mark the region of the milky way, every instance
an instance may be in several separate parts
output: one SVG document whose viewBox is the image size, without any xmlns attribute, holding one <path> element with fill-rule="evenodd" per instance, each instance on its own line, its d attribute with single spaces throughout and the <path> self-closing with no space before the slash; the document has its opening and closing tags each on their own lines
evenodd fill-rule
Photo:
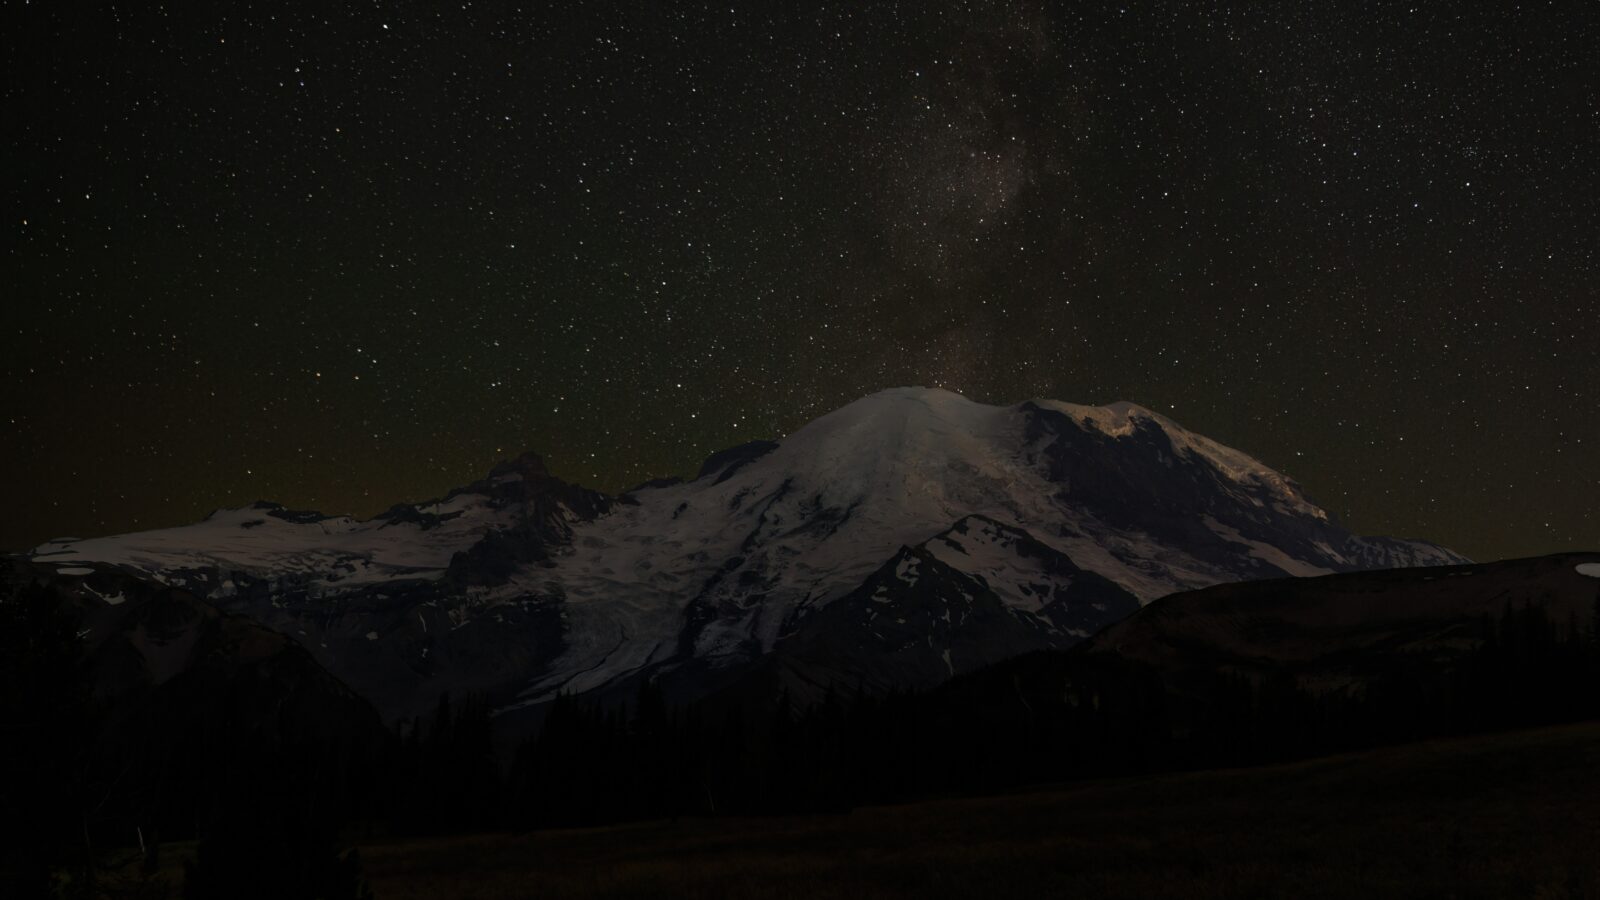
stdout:
<svg viewBox="0 0 1600 900">
<path fill-rule="evenodd" d="M 1594 7 L 1493 9 L 1494 4 L 1224 8 L 1174 3 L 1093 6 L 973 2 L 804 8 L 565 3 L 518 13 L 494 3 L 438 8 L 219 3 L 192 10 L 40 4 L 7 8 L 5 421 L 0 458 L 15 483 L 0 546 L 177 523 L 258 498 L 361 515 L 470 481 L 503 456 L 536 449 L 560 475 L 611 491 L 662 474 L 691 472 L 711 450 L 780 434 L 865 393 L 902 383 L 946 386 L 985 402 L 1134 400 L 1265 460 L 1358 531 L 1430 537 L 1480 559 L 1600 545 L 1600 289 L 1600 147 Z"/>
</svg>

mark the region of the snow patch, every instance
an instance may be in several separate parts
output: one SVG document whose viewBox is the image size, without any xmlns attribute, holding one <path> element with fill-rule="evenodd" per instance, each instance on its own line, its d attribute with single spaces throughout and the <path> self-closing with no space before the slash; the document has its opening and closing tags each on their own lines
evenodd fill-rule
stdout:
<svg viewBox="0 0 1600 900">
<path fill-rule="evenodd" d="M 1600 578 L 1600 563 L 1585 563 L 1576 565 L 1575 570 L 1578 574 L 1594 578 Z"/>
<path fill-rule="evenodd" d="M 83 587 L 86 592 L 100 599 L 109 605 L 114 606 L 122 604 L 126 598 L 121 591 L 111 595 L 101 594 L 86 584 Z"/>
<path fill-rule="evenodd" d="M 495 508 L 488 497 L 470 492 L 419 509 L 444 509 L 457 515 L 429 529 L 379 518 L 363 522 L 346 516 L 296 523 L 255 507 L 219 510 L 195 525 L 83 540 L 60 538 L 37 547 L 29 556 L 41 560 L 64 555 L 127 568 L 176 586 L 190 581 L 176 574 L 211 570 L 219 574 L 210 586 L 199 582 L 209 597 L 236 594 L 238 576 L 303 582 L 312 597 L 360 585 L 441 577 L 455 553 L 470 548 L 487 530 L 512 524 L 516 512 Z M 77 566 L 57 569 L 60 574 L 85 575 L 95 570 Z"/>
<path fill-rule="evenodd" d="M 1246 546 L 1249 550 L 1249 555 L 1265 562 L 1292 576 L 1305 577 L 1333 574 L 1335 570 L 1321 567 L 1291 557 L 1280 549 L 1266 543 L 1245 538 L 1239 531 L 1207 515 L 1203 520 L 1209 529 L 1230 542 Z"/>
</svg>

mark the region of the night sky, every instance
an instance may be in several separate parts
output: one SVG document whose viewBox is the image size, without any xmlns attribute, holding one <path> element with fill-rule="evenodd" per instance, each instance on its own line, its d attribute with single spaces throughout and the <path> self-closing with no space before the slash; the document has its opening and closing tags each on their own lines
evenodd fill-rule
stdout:
<svg viewBox="0 0 1600 900">
<path fill-rule="evenodd" d="M 563 476 L 607 491 L 695 468 L 711 450 L 793 430 L 817 415 L 885 386 L 935 384 L 986 402 L 1133 400 L 1264 460 L 1358 531 L 1432 538 L 1480 560 L 1600 546 L 1600 37 L 1594 4 L 1134 4 L 957 3 L 811 4 L 459 4 L 71 4 L 5 4 L 3 418 L 0 458 L 8 486 L 0 546 L 177 524 L 257 499 L 363 516 L 474 480 L 498 459 L 535 449 Z"/>
</svg>

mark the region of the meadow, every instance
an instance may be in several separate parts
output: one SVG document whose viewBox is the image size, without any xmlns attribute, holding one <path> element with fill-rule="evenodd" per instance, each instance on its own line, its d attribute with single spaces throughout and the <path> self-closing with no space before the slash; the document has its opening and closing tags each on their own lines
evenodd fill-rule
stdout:
<svg viewBox="0 0 1600 900">
<path fill-rule="evenodd" d="M 1437 741 L 1274 766 L 1086 782 L 989 797 L 944 799 L 817 816 L 663 821 L 614 827 L 367 843 L 360 846 L 366 873 L 378 900 L 437 898 L 846 898 L 913 898 L 1026 896 L 1235 898 L 1268 897 L 1600 898 L 1600 722 Z"/>
</svg>

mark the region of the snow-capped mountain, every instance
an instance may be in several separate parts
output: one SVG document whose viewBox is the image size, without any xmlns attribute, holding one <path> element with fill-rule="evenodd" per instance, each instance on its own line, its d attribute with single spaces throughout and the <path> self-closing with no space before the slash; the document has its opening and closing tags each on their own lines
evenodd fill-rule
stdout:
<svg viewBox="0 0 1600 900">
<path fill-rule="evenodd" d="M 368 521 L 293 512 L 268 504 L 219 512 L 192 526 L 97 539 L 52 541 L 30 555 L 70 579 L 108 566 L 182 588 L 298 639 L 323 663 L 391 718 L 426 709 L 441 691 L 485 693 L 504 707 L 536 705 L 557 693 L 619 690 L 639 677 L 664 677 L 682 694 L 703 692 L 754 664 L 779 663 L 784 678 L 798 685 L 923 685 L 1028 649 L 1070 645 L 1166 593 L 1239 580 L 1464 561 L 1432 543 L 1352 536 L 1311 503 L 1291 481 L 1256 461 L 1130 403 L 1091 408 L 1041 399 L 1007 407 L 986 406 L 943 390 L 904 388 L 874 394 L 816 420 L 780 441 L 757 441 L 713 455 L 692 481 L 658 480 L 614 498 L 563 483 L 531 455 L 500 465 L 485 479 L 437 501 L 397 508 Z"/>
</svg>

